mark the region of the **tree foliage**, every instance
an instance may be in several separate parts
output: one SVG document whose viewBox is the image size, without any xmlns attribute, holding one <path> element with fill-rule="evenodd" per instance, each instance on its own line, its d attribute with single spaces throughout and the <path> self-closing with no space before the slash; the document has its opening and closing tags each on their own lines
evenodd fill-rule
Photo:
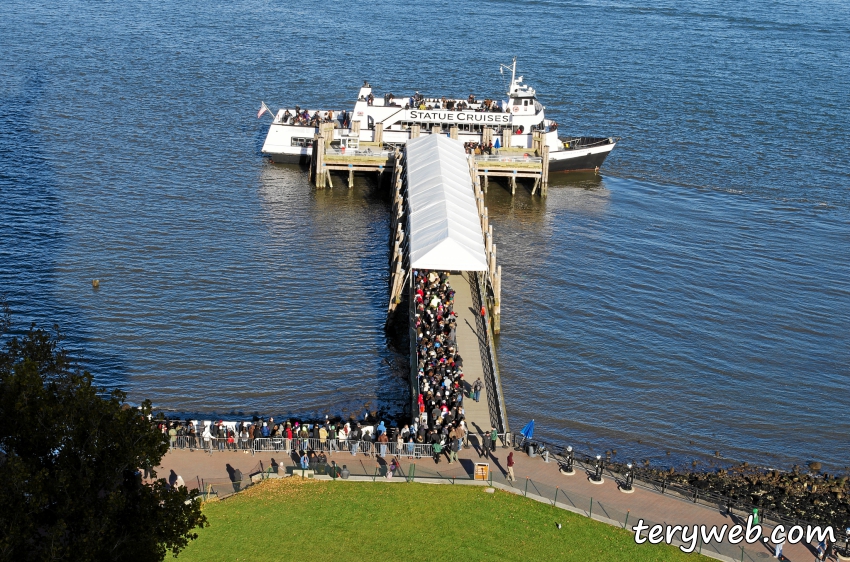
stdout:
<svg viewBox="0 0 850 562">
<path fill-rule="evenodd" d="M 0 354 L 0 560 L 163 560 L 169 551 L 175 555 L 197 536 L 191 531 L 207 522 L 194 495 L 185 488 L 171 489 L 164 479 L 143 479 L 140 469 L 157 467 L 168 448 L 168 440 L 150 423 L 151 403 L 146 400 L 140 409 L 128 407 L 124 393 L 95 387 L 90 373 L 80 370 L 61 346 L 61 335 L 57 327 L 52 333 L 32 326 L 24 336 L 9 338 Z M 0 331 L 9 327 L 8 308 L 0 319 Z"/>
</svg>

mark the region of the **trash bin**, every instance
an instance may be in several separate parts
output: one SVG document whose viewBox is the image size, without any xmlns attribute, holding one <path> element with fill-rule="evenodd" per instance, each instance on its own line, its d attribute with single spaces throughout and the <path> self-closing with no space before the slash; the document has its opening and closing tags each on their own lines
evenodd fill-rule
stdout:
<svg viewBox="0 0 850 562">
<path fill-rule="evenodd" d="M 528 456 L 533 458 L 537 456 L 535 450 L 535 445 L 531 443 L 530 442 L 527 446 L 527 452 Z"/>
</svg>

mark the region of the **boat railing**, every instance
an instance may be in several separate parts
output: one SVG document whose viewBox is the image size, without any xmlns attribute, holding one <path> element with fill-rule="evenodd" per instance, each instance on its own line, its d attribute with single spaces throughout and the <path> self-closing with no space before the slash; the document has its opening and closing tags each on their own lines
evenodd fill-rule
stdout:
<svg viewBox="0 0 850 562">
<path fill-rule="evenodd" d="M 570 138 L 561 138 L 562 141 L 566 150 L 582 149 L 605 145 L 612 144 L 620 140 L 620 137 L 572 137 Z"/>
</svg>

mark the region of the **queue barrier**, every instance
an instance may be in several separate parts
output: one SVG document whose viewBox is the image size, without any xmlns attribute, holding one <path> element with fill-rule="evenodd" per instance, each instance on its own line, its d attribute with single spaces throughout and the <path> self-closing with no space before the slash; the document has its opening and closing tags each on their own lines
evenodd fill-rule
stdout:
<svg viewBox="0 0 850 562">
<path fill-rule="evenodd" d="M 388 442 L 382 443 L 366 440 L 355 441 L 339 439 L 301 438 L 288 439 L 277 437 L 250 439 L 226 438 L 206 438 L 195 436 L 175 436 L 170 441 L 170 448 L 175 449 L 200 450 L 208 453 L 229 451 L 234 452 L 275 452 L 291 454 L 296 453 L 346 453 L 354 455 L 377 456 L 393 456 L 414 459 L 434 456 L 433 445 L 429 444 Z"/>
</svg>

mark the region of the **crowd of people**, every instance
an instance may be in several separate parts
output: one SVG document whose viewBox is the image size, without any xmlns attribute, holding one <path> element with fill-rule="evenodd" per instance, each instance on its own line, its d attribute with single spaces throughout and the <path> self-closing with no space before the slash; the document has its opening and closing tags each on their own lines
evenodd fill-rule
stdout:
<svg viewBox="0 0 850 562">
<path fill-rule="evenodd" d="M 414 95 L 408 98 L 404 109 L 435 110 L 440 110 L 459 111 L 470 110 L 478 112 L 495 112 L 502 113 L 506 111 L 501 101 L 489 99 L 485 99 L 480 103 L 476 101 L 475 96 L 471 94 L 466 101 L 462 100 L 455 100 L 444 97 L 437 99 L 427 99 L 417 91 Z M 385 98 L 385 105 L 395 105 L 393 94 L 388 94 Z"/>
<path fill-rule="evenodd" d="M 472 142 L 464 142 L 464 148 L 467 154 L 484 155 L 492 155 L 494 147 L 493 142 L 487 143 L 483 143 L 477 142 L 472 141 Z"/>
<path fill-rule="evenodd" d="M 334 123 L 335 128 L 341 127 L 347 129 L 350 125 L 350 116 L 347 111 L 342 111 L 335 115 L 333 111 L 325 111 L 327 112 L 316 111 L 311 115 L 307 109 L 301 110 L 300 106 L 296 105 L 294 113 L 287 108 L 281 117 L 281 123 L 293 125 L 317 127 L 321 124 L 326 123 Z"/>
<path fill-rule="evenodd" d="M 383 421 L 376 425 L 369 425 L 365 422 L 335 422 L 326 417 L 323 423 L 311 424 L 288 420 L 277 424 L 273 418 L 251 422 L 215 421 L 160 421 L 157 426 L 161 432 L 168 436 L 172 447 L 209 450 L 249 452 L 253 450 L 278 450 L 295 453 L 300 458 L 306 458 L 311 465 L 326 463 L 326 454 L 345 452 L 355 456 L 359 454 L 384 457 L 394 455 L 411 459 L 421 457 L 424 449 L 421 445 L 437 443 L 444 440 L 435 438 L 427 425 L 423 426 L 417 422 L 400 428 L 388 427 Z"/>
<path fill-rule="evenodd" d="M 419 415 L 417 439 L 433 445 L 435 462 L 439 462 L 444 447 L 449 454 L 449 463 L 456 461 L 457 455 L 467 435 L 463 405 L 463 360 L 457 348 L 457 317 L 454 311 L 454 300 L 455 292 L 451 286 L 450 273 L 424 270 L 413 270 L 416 342 L 419 393 L 418 398 Z"/>
</svg>

